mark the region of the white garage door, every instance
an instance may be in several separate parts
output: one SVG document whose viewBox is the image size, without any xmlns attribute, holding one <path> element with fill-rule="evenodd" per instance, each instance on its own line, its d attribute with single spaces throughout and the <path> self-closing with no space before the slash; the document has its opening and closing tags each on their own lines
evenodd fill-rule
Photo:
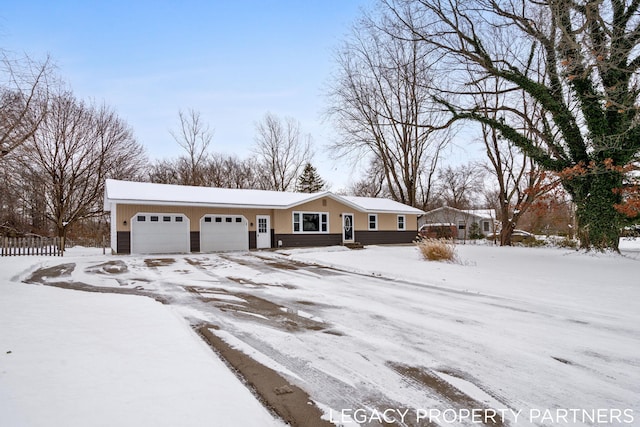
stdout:
<svg viewBox="0 0 640 427">
<path fill-rule="evenodd" d="M 186 253 L 190 252 L 190 233 L 189 220 L 185 215 L 179 214 L 145 213 L 138 213 L 131 219 L 131 253 L 146 253 L 150 254 L 163 253 Z"/>
<path fill-rule="evenodd" d="M 206 252 L 229 251 L 245 251 L 249 249 L 248 222 L 244 216 L 238 215 L 207 215 L 200 219 L 200 252 Z"/>
</svg>

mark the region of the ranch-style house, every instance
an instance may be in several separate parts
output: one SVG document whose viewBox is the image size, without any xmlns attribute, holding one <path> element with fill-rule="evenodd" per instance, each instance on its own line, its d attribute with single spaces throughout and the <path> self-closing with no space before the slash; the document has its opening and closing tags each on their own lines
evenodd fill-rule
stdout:
<svg viewBox="0 0 640 427">
<path fill-rule="evenodd" d="M 419 217 L 424 211 L 387 199 L 336 195 L 327 191 L 312 194 L 244 189 L 231 189 L 160 184 L 113 180 L 109 179 L 105 186 L 104 209 L 111 214 L 111 251 L 116 254 L 143 253 L 178 253 L 232 251 L 266 248 L 340 245 L 358 242 L 364 244 L 411 243 L 416 237 Z"/>
</svg>

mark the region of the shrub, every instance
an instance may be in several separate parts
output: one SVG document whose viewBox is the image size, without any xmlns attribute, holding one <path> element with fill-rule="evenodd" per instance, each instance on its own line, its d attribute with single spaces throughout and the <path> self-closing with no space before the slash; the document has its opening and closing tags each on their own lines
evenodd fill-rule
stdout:
<svg viewBox="0 0 640 427">
<path fill-rule="evenodd" d="M 577 249 L 578 247 L 578 241 L 574 239 L 568 238 L 570 237 L 566 237 L 563 239 L 558 241 L 557 244 L 558 247 L 562 248 Z"/>
<path fill-rule="evenodd" d="M 555 236 L 548 236 L 546 240 L 547 245 L 560 248 L 578 249 L 578 241 L 569 237 Z"/>
<path fill-rule="evenodd" d="M 522 246 L 529 247 L 542 247 L 547 245 L 546 241 L 541 239 L 537 239 L 533 237 L 529 237 L 522 239 L 519 243 L 515 243 Z"/>
<path fill-rule="evenodd" d="M 452 240 L 442 239 L 424 239 L 416 243 L 424 259 L 432 261 L 455 261 L 456 258 L 455 245 Z"/>
<path fill-rule="evenodd" d="M 481 231 L 480 232 L 480 227 L 478 223 L 477 222 L 473 222 L 469 228 L 469 239 L 472 240 L 476 240 L 481 239 L 484 237 Z"/>
</svg>

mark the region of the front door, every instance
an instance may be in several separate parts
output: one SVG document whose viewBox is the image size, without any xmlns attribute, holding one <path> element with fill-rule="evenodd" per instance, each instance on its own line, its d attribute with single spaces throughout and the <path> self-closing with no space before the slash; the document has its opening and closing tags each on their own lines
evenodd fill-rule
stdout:
<svg viewBox="0 0 640 427">
<path fill-rule="evenodd" d="M 256 246 L 258 249 L 263 248 L 271 248 L 271 237 L 270 220 L 270 216 L 266 215 L 257 215 L 256 218 L 257 227 L 256 228 Z"/>
<path fill-rule="evenodd" d="M 354 221 L 353 214 L 342 214 L 343 228 L 343 243 L 354 243 Z"/>
</svg>

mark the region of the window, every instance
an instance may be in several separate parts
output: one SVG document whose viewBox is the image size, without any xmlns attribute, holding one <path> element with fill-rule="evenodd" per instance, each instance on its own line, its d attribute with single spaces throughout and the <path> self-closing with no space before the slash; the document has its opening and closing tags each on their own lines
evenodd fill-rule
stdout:
<svg viewBox="0 0 640 427">
<path fill-rule="evenodd" d="M 171 217 L 169 216 L 163 216 L 163 222 L 169 222 L 171 221 Z"/>
<path fill-rule="evenodd" d="M 464 230 L 466 229 L 466 225 L 465 221 L 458 221 L 458 229 L 460 230 Z"/>
<path fill-rule="evenodd" d="M 215 220 L 216 223 L 220 223 L 222 222 L 222 218 L 220 217 L 216 217 Z"/>
<path fill-rule="evenodd" d="M 404 231 L 406 228 L 406 220 L 405 215 L 398 215 L 397 218 L 397 229 L 400 231 Z"/>
<path fill-rule="evenodd" d="M 236 217 L 235 220 L 236 223 L 241 223 L 242 221 L 242 217 Z"/>
<path fill-rule="evenodd" d="M 300 214 L 298 213 L 294 213 L 293 216 L 293 231 L 296 232 L 300 232 Z"/>
<path fill-rule="evenodd" d="M 150 216 L 150 221 L 154 222 L 158 222 L 159 221 L 159 217 L 154 215 Z"/>
<path fill-rule="evenodd" d="M 265 218 L 258 218 L 258 233 L 267 233 L 267 219 Z"/>
<path fill-rule="evenodd" d="M 137 221 L 140 222 L 144 222 L 146 221 L 146 217 L 143 215 L 138 215 L 137 217 Z"/>
<path fill-rule="evenodd" d="M 488 221 L 484 221 L 483 224 L 483 231 L 486 232 L 490 232 L 490 223 Z"/>
<path fill-rule="evenodd" d="M 230 217 L 226 217 L 225 220 L 225 222 L 230 223 L 234 220 Z"/>
<path fill-rule="evenodd" d="M 181 216 L 176 216 L 175 218 L 175 222 L 183 222 L 183 217 Z"/>
<path fill-rule="evenodd" d="M 212 222 L 212 218 L 210 217 L 205 217 L 204 220 L 205 223 L 210 223 Z"/>
<path fill-rule="evenodd" d="M 368 217 L 368 229 L 371 230 L 377 230 L 377 214 L 369 214 Z"/>
<path fill-rule="evenodd" d="M 320 212 L 319 213 L 311 212 L 293 212 L 293 231 L 297 233 L 328 233 L 328 214 Z"/>
</svg>

